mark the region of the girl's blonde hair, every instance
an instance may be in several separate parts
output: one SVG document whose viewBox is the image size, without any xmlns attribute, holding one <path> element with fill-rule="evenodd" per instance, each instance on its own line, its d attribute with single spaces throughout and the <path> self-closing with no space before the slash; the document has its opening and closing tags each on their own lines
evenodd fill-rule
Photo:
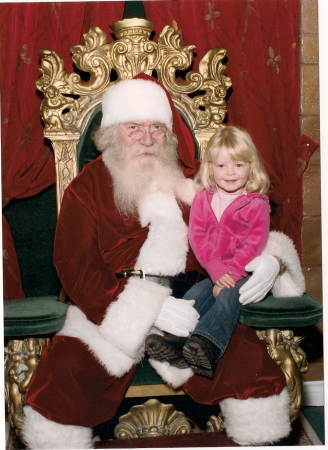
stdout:
<svg viewBox="0 0 328 450">
<path fill-rule="evenodd" d="M 244 130 L 235 126 L 227 126 L 220 129 L 214 134 L 208 143 L 201 165 L 200 169 L 196 175 L 194 181 L 195 190 L 200 191 L 206 189 L 212 192 L 216 185 L 213 175 L 213 164 L 216 164 L 220 150 L 224 146 L 228 151 L 230 156 L 233 161 L 242 161 L 250 163 L 250 167 L 248 179 L 246 186 L 247 192 L 258 192 L 263 194 L 267 192 L 270 186 L 270 181 L 251 136 Z"/>
</svg>

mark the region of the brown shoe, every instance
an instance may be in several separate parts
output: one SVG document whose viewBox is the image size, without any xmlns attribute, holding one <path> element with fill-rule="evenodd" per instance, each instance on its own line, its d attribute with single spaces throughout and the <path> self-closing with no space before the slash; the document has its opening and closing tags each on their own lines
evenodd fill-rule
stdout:
<svg viewBox="0 0 328 450">
<path fill-rule="evenodd" d="M 216 368 L 217 360 L 214 354 L 215 345 L 210 341 L 206 338 L 193 336 L 194 337 L 189 338 L 183 348 L 183 355 L 185 359 L 195 374 L 196 374 L 212 379 Z"/>
<path fill-rule="evenodd" d="M 163 336 L 155 334 L 151 334 L 146 338 L 145 345 L 145 349 L 149 357 L 164 363 L 166 361 L 171 365 L 181 369 L 189 367 L 183 356 L 182 349 L 188 338 L 183 338 L 170 335 Z"/>
</svg>

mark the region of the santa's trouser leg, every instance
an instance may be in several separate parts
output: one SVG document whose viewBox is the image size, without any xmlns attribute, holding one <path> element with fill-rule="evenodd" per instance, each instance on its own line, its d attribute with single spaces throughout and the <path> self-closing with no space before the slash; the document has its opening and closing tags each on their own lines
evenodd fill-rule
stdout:
<svg viewBox="0 0 328 450">
<path fill-rule="evenodd" d="M 89 449 L 93 448 L 92 433 L 92 428 L 73 425 L 65 425 L 54 422 L 47 419 L 37 412 L 30 406 L 24 406 L 24 412 L 25 418 L 22 433 L 23 441 L 27 443 L 29 449 L 35 450 L 42 449 Z"/>
<path fill-rule="evenodd" d="M 42 355 L 25 397 L 28 406 L 24 408 L 25 416 L 22 432 L 23 439 L 30 449 L 86 449 L 93 448 L 92 437 L 92 430 L 94 426 L 109 420 L 114 416 L 133 378 L 135 370 L 131 371 L 119 379 L 110 375 L 88 350 L 86 346 L 78 339 L 64 336 L 55 336 Z"/>
<path fill-rule="evenodd" d="M 264 341 L 259 340 L 254 330 L 246 325 L 238 324 L 224 355 L 219 359 L 213 380 L 196 375 L 191 377 L 183 386 L 184 391 L 193 398 L 196 402 L 211 405 L 219 403 L 224 419 L 227 435 L 240 445 L 261 445 L 275 442 L 287 436 L 291 432 L 289 412 L 289 398 L 287 390 L 285 377 L 282 371 L 269 355 Z"/>
<path fill-rule="evenodd" d="M 224 424 L 226 429 L 227 435 L 240 445 L 256 445 L 271 444 L 288 435 L 291 431 L 289 413 L 289 396 L 286 386 L 280 394 L 262 398 L 249 398 L 246 400 L 241 400 L 230 398 L 223 400 L 220 404 L 221 411 L 224 418 Z"/>
</svg>

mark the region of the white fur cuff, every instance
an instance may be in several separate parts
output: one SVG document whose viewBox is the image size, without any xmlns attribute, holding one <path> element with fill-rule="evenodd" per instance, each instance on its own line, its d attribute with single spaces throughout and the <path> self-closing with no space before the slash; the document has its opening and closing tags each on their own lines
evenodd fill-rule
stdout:
<svg viewBox="0 0 328 450">
<path fill-rule="evenodd" d="M 135 277 L 129 279 L 123 292 L 119 295 L 118 300 L 110 304 L 108 308 L 104 319 L 102 323 L 98 328 L 100 333 L 107 341 L 133 358 L 142 358 L 144 347 L 144 341 L 156 319 L 166 298 L 171 294 L 171 290 L 158 284 Z"/>
<path fill-rule="evenodd" d="M 22 434 L 24 441 L 28 444 L 28 448 L 33 450 L 46 449 L 89 449 L 94 448 L 92 438 L 92 429 L 87 427 L 60 424 L 49 420 L 44 417 L 29 406 L 25 406 L 24 409 L 25 420 L 22 429 Z"/>
<path fill-rule="evenodd" d="M 299 258 L 297 252 L 291 239 L 283 233 L 275 231 L 271 231 L 269 234 L 269 238 L 266 246 L 262 253 L 279 257 L 284 263 L 286 267 L 285 271 L 280 276 L 279 274 L 271 290 L 273 295 L 276 297 L 295 297 L 302 296 L 305 291 L 305 280 L 303 275 Z"/>
<path fill-rule="evenodd" d="M 291 430 L 289 412 L 289 397 L 286 386 L 279 395 L 270 396 L 266 398 L 250 398 L 245 400 L 241 400 L 230 398 L 221 401 L 219 405 L 224 418 L 224 424 L 226 428 L 227 435 L 240 445 L 256 445 L 271 444 L 289 435 Z"/>
<path fill-rule="evenodd" d="M 192 375 L 193 377 L 193 372 L 191 368 L 181 369 L 172 366 L 167 362 L 161 362 L 153 359 L 149 359 L 150 364 L 161 377 L 165 382 L 167 384 L 174 389 L 181 387 Z"/>
<path fill-rule="evenodd" d="M 91 322 L 77 306 L 69 306 L 64 326 L 56 335 L 75 337 L 81 340 L 86 345 L 88 349 L 102 366 L 106 369 L 109 374 L 120 378 L 132 368 L 138 361 L 132 358 L 105 340 L 98 332 L 98 326 Z"/>
</svg>

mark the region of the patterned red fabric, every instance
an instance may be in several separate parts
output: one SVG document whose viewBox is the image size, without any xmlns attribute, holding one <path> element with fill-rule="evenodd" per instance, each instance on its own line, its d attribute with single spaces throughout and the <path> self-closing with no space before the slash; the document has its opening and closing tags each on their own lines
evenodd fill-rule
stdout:
<svg viewBox="0 0 328 450">
<path fill-rule="evenodd" d="M 12 199 L 33 196 L 55 182 L 54 155 L 44 140 L 42 124 L 39 111 L 41 100 L 35 84 L 40 75 L 38 49 L 45 48 L 55 50 L 64 61 L 66 72 L 73 72 L 73 67 L 70 52 L 70 45 L 84 44 L 83 35 L 91 26 L 98 25 L 107 33 L 110 23 L 123 19 L 124 2 L 109 2 L 17 3 L 0 3 L 1 31 L 1 64 L 3 69 L 1 78 L 2 152 L 2 199 L 4 208 Z M 6 278 L 5 282 L 8 288 L 5 292 L 5 299 L 13 299 L 12 295 L 17 295 L 10 279 Z M 18 262 L 16 257 L 16 261 L 12 266 L 17 284 L 20 278 Z M 10 229 L 7 225 L 4 231 L 4 240 L 11 241 Z M 7 255 L 13 262 L 16 256 L 14 251 Z M 113 37 L 109 35 L 108 42 L 113 41 Z M 5 278 L 9 274 L 5 272 Z"/>
<path fill-rule="evenodd" d="M 182 38 L 183 45 L 196 45 L 193 70 L 197 70 L 200 59 L 204 56 L 208 49 L 220 46 L 227 49 L 226 69 L 224 73 L 232 79 L 232 87 L 228 96 L 228 107 L 227 124 L 238 125 L 248 130 L 259 150 L 272 182 L 271 198 L 277 205 L 276 212 L 271 225 L 273 229 L 285 232 L 294 242 L 300 254 L 301 250 L 302 192 L 302 176 L 311 155 L 318 145 L 304 135 L 303 142 L 307 139 L 307 153 L 299 143 L 299 52 L 298 48 L 299 0 L 219 0 L 189 1 L 144 1 L 146 17 L 155 23 L 155 42 L 165 25 L 173 24 Z"/>
</svg>

